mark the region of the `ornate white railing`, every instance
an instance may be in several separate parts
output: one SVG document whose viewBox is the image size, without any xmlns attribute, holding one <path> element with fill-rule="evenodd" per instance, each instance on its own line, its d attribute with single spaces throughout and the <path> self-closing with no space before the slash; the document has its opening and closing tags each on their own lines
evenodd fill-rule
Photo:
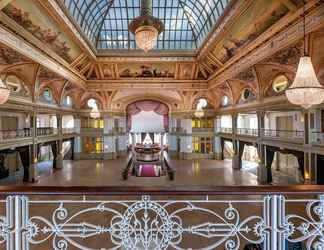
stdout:
<svg viewBox="0 0 324 250">
<path fill-rule="evenodd" d="M 274 191 L 273 187 L 254 190 L 250 187 L 231 187 L 204 191 L 136 191 L 106 192 L 107 188 L 82 188 L 91 190 L 86 192 L 71 188 L 61 189 L 57 192 L 49 191 L 23 192 L 20 196 L 17 190 L 0 202 L 0 249 L 14 250 L 41 249 L 53 249 L 57 250 L 78 249 L 90 250 L 95 249 L 127 249 L 131 250 L 140 249 L 222 249 L 231 250 L 242 249 L 248 244 L 254 244 L 265 250 L 281 250 L 288 249 L 293 244 L 303 244 L 305 248 L 299 249 L 324 249 L 324 197 L 318 194 L 321 188 L 313 192 L 312 186 L 309 191 L 298 192 L 307 188 L 292 187 L 283 192 Z M 289 198 L 288 193 L 294 193 L 294 198 Z M 82 196 L 83 192 L 90 196 Z"/>
</svg>

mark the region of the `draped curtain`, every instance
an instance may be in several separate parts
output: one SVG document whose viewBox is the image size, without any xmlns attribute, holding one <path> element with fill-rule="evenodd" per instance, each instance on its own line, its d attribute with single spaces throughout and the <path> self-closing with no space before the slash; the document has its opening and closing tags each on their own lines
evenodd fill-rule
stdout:
<svg viewBox="0 0 324 250">
<path fill-rule="evenodd" d="M 138 101 L 131 104 L 127 106 L 127 111 L 126 109 L 127 115 L 127 126 L 129 131 L 131 128 L 132 120 L 132 116 L 137 114 L 141 112 L 142 111 L 148 112 L 150 111 L 154 111 L 155 113 L 163 116 L 163 122 L 165 131 L 168 131 L 169 118 L 168 113 L 169 113 L 169 109 L 167 105 L 163 103 L 157 101 L 149 100 L 141 100 L 143 101 Z"/>
</svg>

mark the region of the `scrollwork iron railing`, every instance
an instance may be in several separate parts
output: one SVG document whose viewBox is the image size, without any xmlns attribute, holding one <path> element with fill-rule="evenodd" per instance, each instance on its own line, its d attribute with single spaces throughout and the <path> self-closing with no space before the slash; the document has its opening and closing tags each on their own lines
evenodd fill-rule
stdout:
<svg viewBox="0 0 324 250">
<path fill-rule="evenodd" d="M 190 188 L 191 190 L 147 188 L 81 187 L 1 187 L 0 191 L 5 198 L 0 201 L 0 248 L 8 250 L 51 249 L 59 250 L 76 249 L 90 250 L 95 249 L 146 249 L 219 249 L 234 250 L 243 249 L 246 244 L 254 244 L 265 250 L 284 250 L 294 244 L 303 244 L 306 249 L 323 249 L 324 245 L 323 227 L 324 223 L 324 197 L 319 194 L 324 193 L 324 188 L 319 186 L 293 186 L 289 187 L 216 187 L 212 189 Z"/>
</svg>

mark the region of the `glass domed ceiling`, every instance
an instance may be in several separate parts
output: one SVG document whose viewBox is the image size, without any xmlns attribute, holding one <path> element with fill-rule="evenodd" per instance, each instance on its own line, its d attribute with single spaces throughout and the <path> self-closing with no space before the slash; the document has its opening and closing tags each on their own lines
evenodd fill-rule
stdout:
<svg viewBox="0 0 324 250">
<path fill-rule="evenodd" d="M 198 48 L 204 40 L 218 19 L 223 13 L 230 0 L 152 0 L 153 16 L 157 17 L 165 24 L 165 31 L 160 34 L 158 40 L 157 45 L 155 49 L 162 50 L 194 50 Z M 133 34 L 128 31 L 128 24 L 136 17 L 140 15 L 140 0 L 62 0 L 70 13 L 92 43 L 98 50 L 113 49 L 136 49 L 135 39 Z"/>
</svg>

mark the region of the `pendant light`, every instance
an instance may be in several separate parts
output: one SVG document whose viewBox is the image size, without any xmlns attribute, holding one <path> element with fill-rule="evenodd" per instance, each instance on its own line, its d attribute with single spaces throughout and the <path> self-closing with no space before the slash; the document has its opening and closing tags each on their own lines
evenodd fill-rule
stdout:
<svg viewBox="0 0 324 250">
<path fill-rule="evenodd" d="M 304 47 L 304 51 L 303 55 L 300 59 L 296 75 L 294 80 L 291 86 L 287 89 L 285 93 L 287 98 L 292 104 L 299 105 L 308 110 L 311 106 L 321 104 L 324 100 L 324 88 L 319 82 L 316 76 L 314 68 L 311 59 L 306 50 L 306 24 L 305 3 L 304 1 L 303 17 Z"/>
<path fill-rule="evenodd" d="M 136 45 L 140 48 L 147 52 L 155 46 L 157 42 L 158 36 L 164 29 L 164 24 L 157 18 L 152 15 L 152 0 L 141 0 L 141 15 L 132 20 L 132 21 L 129 25 L 129 29 L 135 36 Z"/>
</svg>

